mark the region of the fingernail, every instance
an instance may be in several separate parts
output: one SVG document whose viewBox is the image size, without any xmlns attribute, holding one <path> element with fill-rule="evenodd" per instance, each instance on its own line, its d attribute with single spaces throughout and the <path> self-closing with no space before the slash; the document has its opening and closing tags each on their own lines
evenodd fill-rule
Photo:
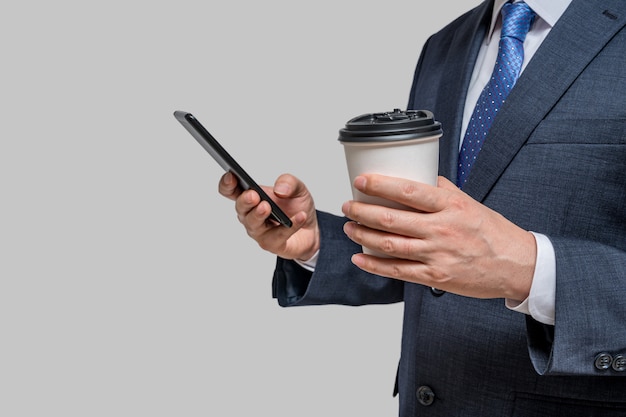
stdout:
<svg viewBox="0 0 626 417">
<path fill-rule="evenodd" d="M 343 229 L 345 234 L 349 236 L 351 235 L 353 231 L 355 226 L 354 226 L 353 222 L 347 222 L 346 224 L 345 222 Z"/>
<path fill-rule="evenodd" d="M 358 267 L 362 267 L 364 266 L 363 257 L 358 254 L 354 254 L 351 258 L 351 261 L 354 265 Z"/>
<path fill-rule="evenodd" d="M 361 190 L 365 188 L 366 184 L 366 180 L 365 177 L 359 176 L 357 176 L 354 181 L 354 185 L 357 189 Z"/>
<path fill-rule="evenodd" d="M 224 177 L 224 183 L 227 185 L 232 185 L 233 181 L 234 180 L 233 175 L 231 172 L 227 172 L 225 176 Z"/>
<path fill-rule="evenodd" d="M 289 195 L 291 188 L 287 183 L 285 183 L 281 182 L 281 183 L 276 184 L 274 188 L 274 193 L 276 194 L 285 195 Z"/>
</svg>

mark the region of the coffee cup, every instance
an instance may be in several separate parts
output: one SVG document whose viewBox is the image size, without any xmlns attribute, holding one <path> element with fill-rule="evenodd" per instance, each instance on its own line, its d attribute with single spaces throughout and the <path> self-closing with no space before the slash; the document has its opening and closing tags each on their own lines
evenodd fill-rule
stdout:
<svg viewBox="0 0 626 417">
<path fill-rule="evenodd" d="M 354 200 L 399 209 L 414 210 L 396 202 L 377 197 L 366 195 L 355 189 L 353 184 L 356 177 L 365 173 L 374 173 L 407 179 L 435 186 L 437 182 L 439 158 L 439 139 L 442 134 L 441 123 L 435 120 L 432 112 L 424 110 L 406 110 L 395 109 L 391 112 L 364 114 L 348 121 L 343 129 L 339 130 L 339 141 L 343 146 Z M 364 247 L 363 252 L 379 256 L 383 255 Z"/>
</svg>

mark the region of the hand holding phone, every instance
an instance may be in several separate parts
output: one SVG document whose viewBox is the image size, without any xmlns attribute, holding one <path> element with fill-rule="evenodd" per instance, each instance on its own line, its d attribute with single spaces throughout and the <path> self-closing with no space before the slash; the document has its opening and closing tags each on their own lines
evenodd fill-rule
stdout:
<svg viewBox="0 0 626 417">
<path fill-rule="evenodd" d="M 230 171 L 237 177 L 239 184 L 244 190 L 251 189 L 255 190 L 259 195 L 261 199 L 268 202 L 271 207 L 271 218 L 286 227 L 291 227 L 292 223 L 290 219 L 251 177 L 203 126 L 191 113 L 183 111 L 175 111 L 174 116 L 189 132 L 198 142 L 215 160 L 225 171 Z"/>
</svg>

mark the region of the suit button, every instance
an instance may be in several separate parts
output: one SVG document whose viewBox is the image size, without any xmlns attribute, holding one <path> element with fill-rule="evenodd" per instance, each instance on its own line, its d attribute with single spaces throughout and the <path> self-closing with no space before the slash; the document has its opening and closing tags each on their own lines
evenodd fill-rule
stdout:
<svg viewBox="0 0 626 417">
<path fill-rule="evenodd" d="M 439 297 L 444 294 L 445 294 L 445 291 L 432 287 L 431 286 L 430 290 L 433 295 L 437 297 Z"/>
<path fill-rule="evenodd" d="M 602 353 L 597 355 L 594 362 L 595 366 L 598 370 L 606 370 L 610 368 L 613 362 L 613 360 L 612 356 L 607 353 Z"/>
<path fill-rule="evenodd" d="M 427 386 L 420 386 L 417 391 L 417 398 L 419 403 L 424 406 L 428 406 L 432 405 L 435 399 L 435 395 L 431 388 Z"/>
<path fill-rule="evenodd" d="M 622 355 L 617 355 L 614 359 L 612 365 L 612 366 L 615 371 L 622 372 L 626 370 L 626 356 Z"/>
</svg>

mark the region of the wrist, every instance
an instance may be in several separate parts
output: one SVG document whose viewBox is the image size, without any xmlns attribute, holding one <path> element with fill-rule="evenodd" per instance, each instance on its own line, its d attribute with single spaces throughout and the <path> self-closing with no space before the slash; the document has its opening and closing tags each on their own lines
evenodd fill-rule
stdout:
<svg viewBox="0 0 626 417">
<path fill-rule="evenodd" d="M 295 260 L 302 263 L 308 263 L 312 262 L 317 259 L 317 257 L 319 254 L 319 250 L 320 246 L 317 232 L 315 242 L 312 247 L 301 254 L 301 256 L 296 257 Z"/>
<path fill-rule="evenodd" d="M 509 281 L 509 287 L 504 298 L 521 302 L 525 300 L 529 297 L 534 275 L 537 255 L 537 245 L 534 235 L 530 232 L 525 231 L 521 246 L 516 248 L 517 258 L 515 262 L 515 272 L 511 274 L 511 278 Z"/>
</svg>

